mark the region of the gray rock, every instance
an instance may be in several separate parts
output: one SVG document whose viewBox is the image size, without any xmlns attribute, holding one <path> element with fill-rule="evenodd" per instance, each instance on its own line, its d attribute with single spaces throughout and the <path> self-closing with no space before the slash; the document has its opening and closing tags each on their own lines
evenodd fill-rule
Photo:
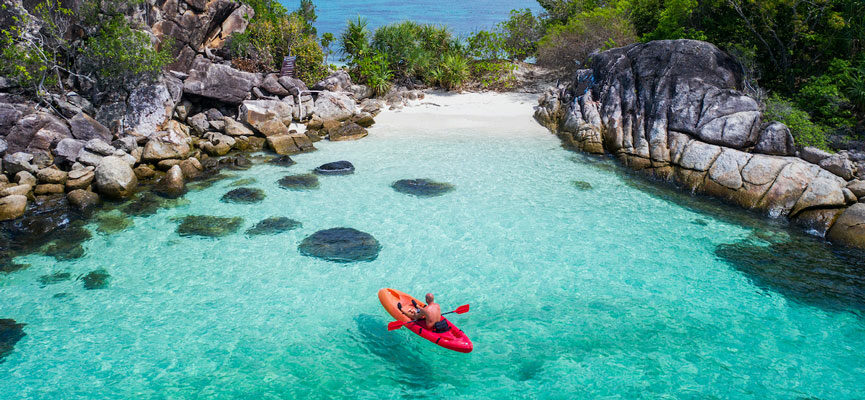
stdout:
<svg viewBox="0 0 865 400">
<path fill-rule="evenodd" d="M 861 198 L 865 197 L 865 180 L 855 180 L 848 183 L 847 187 L 857 198 Z"/>
<path fill-rule="evenodd" d="M 7 142 L 2 138 L 0 138 L 0 155 L 3 155 L 6 151 L 8 148 Z"/>
<path fill-rule="evenodd" d="M 26 151 L 36 148 L 43 150 L 49 150 L 53 144 L 64 138 L 71 137 L 70 132 L 64 121 L 53 115 L 43 112 L 37 112 L 25 116 L 19 120 L 10 130 L 5 139 L 7 143 L 8 148 L 5 152 L 10 153 Z"/>
<path fill-rule="evenodd" d="M 124 151 L 131 154 L 135 150 L 139 148 L 137 142 L 136 138 L 131 136 L 127 136 L 116 140 L 112 142 L 112 146 L 116 148 Z"/>
<path fill-rule="evenodd" d="M 93 192 L 81 189 L 71 190 L 67 195 L 67 199 L 71 205 L 82 211 L 91 209 L 100 203 L 99 195 Z"/>
<path fill-rule="evenodd" d="M 187 122 L 192 129 L 199 135 L 201 135 L 208 131 L 210 127 L 207 117 L 204 113 L 199 113 L 187 118 Z"/>
<path fill-rule="evenodd" d="M 283 85 L 279 83 L 279 79 L 277 74 L 268 74 L 262 82 L 261 87 L 268 92 L 274 95 L 282 97 L 290 95 L 290 92 Z"/>
<path fill-rule="evenodd" d="M 15 174 L 15 180 L 19 185 L 23 185 L 34 186 L 37 184 L 37 180 L 35 176 L 27 171 L 20 171 Z"/>
<path fill-rule="evenodd" d="M 108 197 L 115 198 L 124 198 L 133 194 L 138 182 L 135 174 L 129 164 L 121 158 L 112 156 L 102 158 L 102 161 L 96 169 L 94 183 L 98 192 Z"/>
<path fill-rule="evenodd" d="M 836 221 L 827 234 L 827 239 L 834 242 L 865 249 L 865 203 L 857 203 L 847 208 Z"/>
<path fill-rule="evenodd" d="M 853 180 L 856 169 L 856 165 L 843 155 L 841 154 L 835 154 L 820 161 L 819 165 L 826 170 L 847 180 Z"/>
<path fill-rule="evenodd" d="M 183 100 L 176 106 L 174 112 L 177 119 L 181 121 L 186 121 L 187 118 L 193 106 L 189 100 Z"/>
<path fill-rule="evenodd" d="M 743 184 L 742 176 L 740 172 L 750 159 L 751 155 L 734 149 L 723 149 L 721 153 L 713 164 L 709 171 L 709 177 L 714 181 L 721 185 L 733 190 L 739 189 Z"/>
<path fill-rule="evenodd" d="M 157 81 L 143 83 L 134 89 L 126 100 L 102 105 L 95 117 L 104 125 L 122 134 L 133 132 L 137 135 L 146 136 L 154 134 L 171 119 L 176 105 L 180 101 L 182 93 L 182 82 L 169 74 L 163 74 Z M 110 141 L 110 137 L 106 141 Z"/>
<path fill-rule="evenodd" d="M 278 78 L 278 82 L 293 96 L 298 97 L 303 93 L 309 90 L 307 86 L 300 79 L 284 76 Z"/>
<path fill-rule="evenodd" d="M 685 168 L 698 171 L 707 171 L 721 151 L 721 147 L 704 143 L 694 140 L 689 143 L 683 152 L 680 162 L 680 165 Z"/>
<path fill-rule="evenodd" d="M 344 94 L 328 92 L 321 92 L 315 102 L 313 112 L 323 120 L 330 120 L 343 121 L 350 118 L 357 110 L 356 104 L 353 99 Z"/>
<path fill-rule="evenodd" d="M 825 159 L 831 157 L 832 154 L 814 147 L 805 147 L 799 152 L 799 157 L 809 162 L 814 164 L 818 164 Z"/>
<path fill-rule="evenodd" d="M 212 63 L 204 57 L 198 57 L 194 62 L 189 73 L 189 77 L 183 84 L 184 93 L 196 95 L 231 104 L 239 104 L 248 97 L 253 88 L 259 85 L 261 79 L 259 75 L 236 70 L 226 65 Z"/>
<path fill-rule="evenodd" d="M 30 163 L 34 159 L 32 154 L 21 152 L 17 152 L 12 154 L 6 154 L 3 158 L 3 164 L 5 169 L 9 175 L 14 175 L 21 171 L 26 171 L 34 175 L 37 171 L 39 169 Z"/>
<path fill-rule="evenodd" d="M 761 131 L 756 145 L 754 151 L 762 154 L 788 156 L 795 154 L 794 140 L 787 126 L 779 122 L 772 122 Z"/>
<path fill-rule="evenodd" d="M 214 121 L 221 120 L 224 116 L 220 111 L 214 108 L 212 108 L 205 111 L 206 118 L 210 121 Z"/>
<path fill-rule="evenodd" d="M 68 138 L 59 141 L 53 152 L 55 156 L 56 161 L 62 164 L 72 164 L 78 161 L 78 155 L 85 146 L 85 141 L 69 138 Z"/>
<path fill-rule="evenodd" d="M 89 151 L 99 155 L 106 156 L 112 155 L 118 150 L 113 147 L 101 139 L 90 139 L 85 143 L 84 148 Z"/>
<path fill-rule="evenodd" d="M 86 148 L 81 150 L 77 156 L 77 162 L 85 165 L 90 166 L 96 167 L 102 162 L 103 156 L 89 151 Z"/>
<path fill-rule="evenodd" d="M 224 130 L 225 134 L 233 136 L 250 136 L 255 135 L 253 131 L 241 123 L 229 117 L 224 117 L 223 119 L 224 125 L 225 123 Z"/>
<path fill-rule="evenodd" d="M 313 90 L 324 90 L 332 92 L 337 92 L 348 91 L 352 85 L 350 76 L 347 71 L 340 69 L 321 81 L 313 85 Z"/>
<path fill-rule="evenodd" d="M 162 196 L 170 198 L 177 198 L 186 193 L 186 189 L 184 175 L 180 166 L 178 165 L 173 165 L 168 171 L 164 177 L 160 179 L 155 188 L 156 192 Z"/>
<path fill-rule="evenodd" d="M 107 142 L 111 141 L 112 137 L 111 133 L 108 128 L 89 116 L 83 113 L 78 113 L 69 121 L 71 129 L 72 136 L 76 139 L 87 141 L 94 139 L 100 139 L 103 141 Z"/>
</svg>

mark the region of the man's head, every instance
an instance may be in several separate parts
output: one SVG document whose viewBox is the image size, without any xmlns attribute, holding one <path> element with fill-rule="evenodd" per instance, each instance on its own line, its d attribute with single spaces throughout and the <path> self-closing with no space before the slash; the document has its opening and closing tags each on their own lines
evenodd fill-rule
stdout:
<svg viewBox="0 0 865 400">
<path fill-rule="evenodd" d="M 433 303 L 434 301 L 434 295 L 431 293 L 427 293 L 425 296 L 425 297 L 427 304 Z"/>
</svg>

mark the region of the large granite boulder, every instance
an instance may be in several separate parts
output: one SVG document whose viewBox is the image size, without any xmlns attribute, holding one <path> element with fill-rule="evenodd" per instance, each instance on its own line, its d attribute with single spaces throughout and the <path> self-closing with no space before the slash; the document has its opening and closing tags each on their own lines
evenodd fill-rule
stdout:
<svg viewBox="0 0 865 400">
<path fill-rule="evenodd" d="M 71 137 L 71 133 L 65 122 L 59 118 L 51 114 L 44 112 L 37 112 L 25 116 L 18 121 L 10 130 L 5 139 L 8 147 L 6 151 L 7 154 L 35 149 L 50 150 L 51 147 L 62 139 Z"/>
<path fill-rule="evenodd" d="M 330 120 L 343 121 L 349 119 L 356 111 L 356 104 L 353 99 L 342 93 L 322 92 L 315 101 L 313 112 L 323 120 Z"/>
<path fill-rule="evenodd" d="M 100 107 L 95 117 L 102 124 L 118 133 L 132 133 L 139 136 L 149 136 L 160 130 L 172 117 L 175 107 L 181 100 L 183 84 L 179 79 L 168 74 L 163 74 L 159 79 L 153 82 L 144 82 L 133 89 L 125 100 L 106 104 Z M 109 136 L 105 141 L 111 141 Z"/>
<path fill-rule="evenodd" d="M 231 104 L 239 104 L 249 97 L 253 87 L 259 86 L 262 79 L 260 75 L 237 70 L 227 65 L 215 64 L 203 57 L 199 57 L 193 62 L 188 78 L 184 81 L 183 92 Z"/>
<path fill-rule="evenodd" d="M 123 198 L 131 196 L 138 183 L 136 175 L 130 165 L 122 158 L 112 156 L 102 158 L 101 162 L 95 170 L 95 176 L 94 181 L 96 190 L 103 195 L 112 198 Z"/>
</svg>

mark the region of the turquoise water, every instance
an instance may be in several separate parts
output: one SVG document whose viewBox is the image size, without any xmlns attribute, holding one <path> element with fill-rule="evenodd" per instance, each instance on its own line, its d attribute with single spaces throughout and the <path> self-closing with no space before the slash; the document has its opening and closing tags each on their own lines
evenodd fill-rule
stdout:
<svg viewBox="0 0 865 400">
<path fill-rule="evenodd" d="M 417 0 L 407 1 L 385 0 L 314 0 L 318 17 L 315 25 L 319 33 L 330 32 L 338 35 L 343 30 L 348 19 L 354 19 L 359 15 L 367 18 L 371 28 L 405 20 L 412 20 L 420 22 L 447 25 L 457 34 L 464 35 L 480 29 L 489 29 L 508 17 L 510 10 L 529 8 L 536 12 L 541 8 L 535 0 L 473 0 L 469 1 L 447 0 Z M 289 10 L 298 8 L 299 1 L 289 0 L 280 0 Z"/>
<path fill-rule="evenodd" d="M 754 239 L 755 231 L 640 190 L 608 164 L 576 156 L 525 115 L 441 117 L 440 108 L 429 106 L 408 113 L 382 115 L 368 138 L 356 142 L 318 143 L 319 151 L 294 157 L 299 164 L 286 168 L 262 164 L 186 197 L 190 203 L 134 219 L 134 226 L 114 235 L 94 234 L 82 259 L 61 262 L 38 254 L 18 258 L 32 267 L 0 278 L 0 317 L 27 323 L 25 336 L 0 366 L 0 392 L 6 398 L 456 398 L 802 398 L 845 399 L 865 397 L 865 322 L 854 307 L 835 309 L 814 306 L 767 289 L 715 255 L 716 245 Z M 471 303 L 471 312 L 451 318 L 473 339 L 475 351 L 467 355 L 441 349 L 405 330 L 387 332 L 388 317 L 375 296 L 381 287 L 395 287 L 418 295 L 433 290 L 445 309 Z M 296 249 L 302 239 L 318 230 L 344 226 L 373 234 L 383 245 L 378 259 L 368 263 L 338 264 L 301 256 Z M 176 217 L 194 214 L 244 217 L 241 232 L 221 239 L 179 237 Z M 319 190 L 290 192 L 275 185 L 278 179 L 338 159 L 352 160 L 358 171 L 351 176 L 322 177 Z M 453 183 L 457 190 L 440 197 L 419 199 L 394 192 L 388 185 L 404 178 L 426 178 Z M 108 288 L 86 291 L 76 279 L 41 287 L 39 276 L 65 271 L 77 277 L 100 267 L 111 275 Z M 229 204 L 218 201 L 236 179 L 251 178 L 268 196 L 258 205 Z M 246 237 L 242 231 L 271 215 L 301 220 L 303 228 L 273 236 Z M 471 103 L 451 112 L 470 113 Z"/>
</svg>

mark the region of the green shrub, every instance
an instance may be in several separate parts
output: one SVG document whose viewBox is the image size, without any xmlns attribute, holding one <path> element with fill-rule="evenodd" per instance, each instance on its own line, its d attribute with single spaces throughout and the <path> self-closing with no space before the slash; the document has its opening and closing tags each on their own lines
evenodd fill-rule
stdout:
<svg viewBox="0 0 865 400">
<path fill-rule="evenodd" d="M 288 55 L 296 56 L 296 69 L 298 78 L 309 84 L 315 83 L 327 75 L 327 70 L 324 61 L 324 53 L 315 34 L 310 32 L 310 15 L 304 16 L 304 10 L 290 13 L 276 1 L 256 0 L 247 1 L 256 10 L 256 14 L 245 32 L 232 36 L 229 47 L 235 59 L 233 64 L 239 68 L 253 72 L 268 72 L 280 69 L 284 57 Z"/>
<path fill-rule="evenodd" d="M 150 38 L 145 32 L 133 29 L 122 15 L 116 15 L 105 20 L 95 35 L 89 37 L 85 42 L 81 52 L 84 61 L 85 71 L 94 73 L 100 86 L 108 88 L 142 79 L 154 79 L 162 71 L 163 67 L 172 61 L 171 42 L 163 42 L 162 48 L 158 51 L 152 48 Z"/>
<path fill-rule="evenodd" d="M 523 61 L 528 58 L 534 56 L 537 50 L 538 40 L 542 37 L 543 33 L 540 20 L 535 17 L 528 8 L 523 10 L 512 10 L 509 19 L 499 24 L 498 28 L 501 33 L 503 44 L 503 49 L 509 59 Z"/>
<path fill-rule="evenodd" d="M 485 60 L 493 60 L 500 59 L 506 56 L 504 49 L 504 40 L 499 32 L 482 30 L 474 33 L 467 38 L 467 49 L 468 55 L 476 59 Z"/>
<path fill-rule="evenodd" d="M 472 79 L 478 83 L 482 88 L 506 90 L 513 88 L 516 83 L 516 77 L 514 73 L 517 67 L 514 63 L 507 61 L 490 61 L 484 60 L 475 62 L 471 64 L 471 73 Z"/>
<path fill-rule="evenodd" d="M 831 150 L 828 144 L 825 129 L 811 121 L 809 114 L 806 112 L 797 108 L 792 102 L 781 97 L 776 94 L 772 94 L 766 102 L 764 113 L 764 120 L 769 121 L 778 121 L 784 123 L 790 130 L 794 138 L 796 145 L 804 147 L 811 146 L 826 150 Z"/>
<path fill-rule="evenodd" d="M 368 23 L 366 19 L 358 16 L 356 20 L 348 20 L 346 28 L 340 35 L 340 49 L 344 56 L 343 61 L 347 62 L 350 66 L 356 66 L 358 61 L 370 52 L 370 37 L 371 33 L 368 28 Z"/>
<path fill-rule="evenodd" d="M 829 74 L 825 74 L 810 80 L 800 89 L 795 98 L 797 105 L 801 108 L 810 110 L 814 120 L 826 126 L 838 128 L 850 127 L 853 125 L 850 101 L 847 98 L 838 85 L 844 83 L 836 77 Z"/>
<path fill-rule="evenodd" d="M 391 81 L 393 78 L 393 74 L 384 55 L 376 53 L 374 54 L 369 54 L 360 59 L 358 63 L 357 70 L 363 83 L 369 86 L 375 96 L 380 96 L 385 94 L 391 89 Z"/>
<path fill-rule="evenodd" d="M 441 72 L 441 76 L 439 80 L 440 85 L 449 90 L 459 89 L 469 77 L 469 60 L 463 55 L 457 52 L 453 52 L 447 54 L 443 57 L 439 66 Z"/>
<path fill-rule="evenodd" d="M 590 11 L 581 13 L 571 18 L 567 24 L 552 26 L 538 44 L 538 64 L 549 67 L 558 68 L 577 69 L 577 62 L 584 63 L 592 52 L 626 45 L 635 42 L 637 38 L 632 24 L 622 8 L 606 7 L 600 7 Z"/>
</svg>

